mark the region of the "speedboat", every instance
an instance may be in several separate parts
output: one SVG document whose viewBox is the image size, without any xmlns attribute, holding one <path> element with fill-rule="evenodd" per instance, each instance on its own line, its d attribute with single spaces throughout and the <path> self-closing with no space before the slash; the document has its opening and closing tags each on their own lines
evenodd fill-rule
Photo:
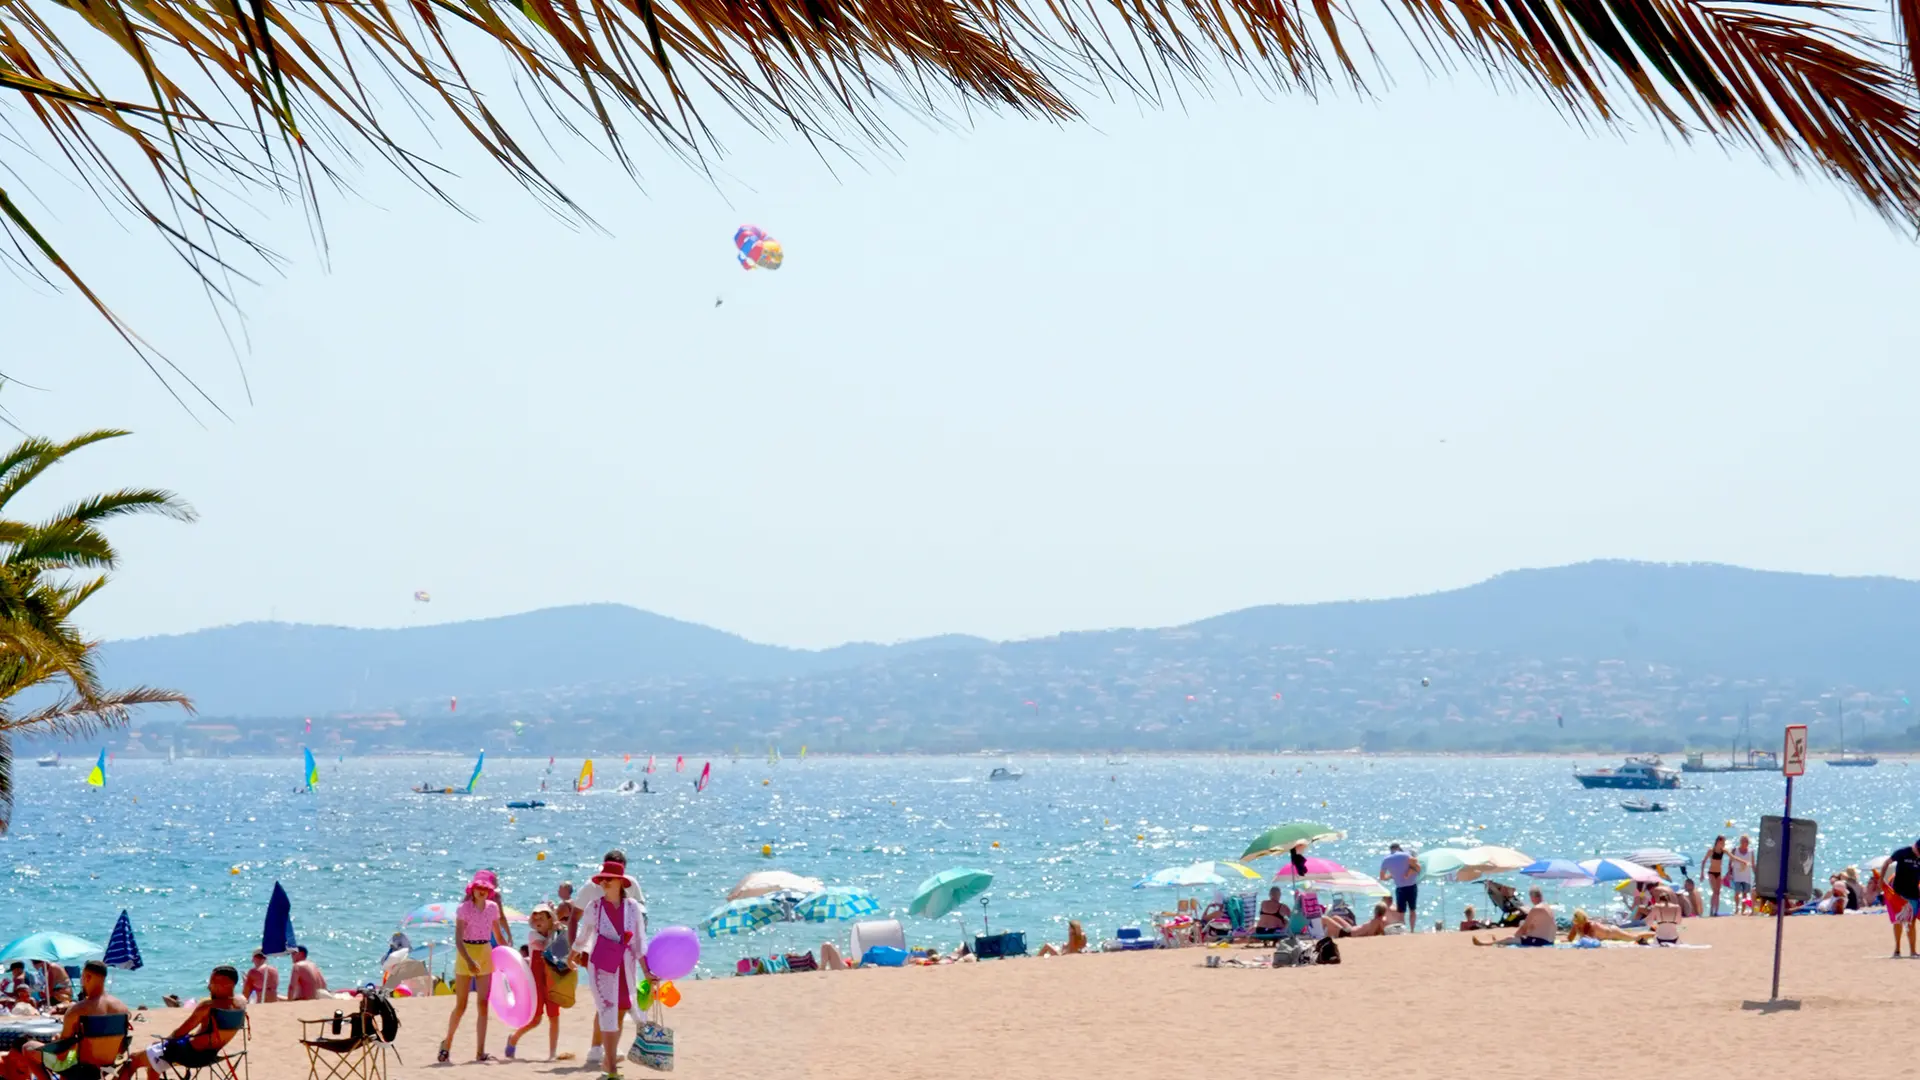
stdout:
<svg viewBox="0 0 1920 1080">
<path fill-rule="evenodd" d="M 1024 775 L 1020 770 L 1007 767 L 996 767 L 989 773 L 988 781 L 1019 781 Z"/>
<path fill-rule="evenodd" d="M 56 753 L 38 758 L 36 763 L 40 767 L 45 767 L 50 768 L 57 767 L 61 764 L 59 755 L 56 751 Z"/>
<path fill-rule="evenodd" d="M 1651 801 L 1644 799 L 1625 800 L 1620 804 L 1623 809 L 1629 812 L 1641 813 L 1656 812 L 1663 812 L 1668 809 L 1663 803 Z"/>
<path fill-rule="evenodd" d="M 1650 790 L 1659 789 L 1674 789 L 1680 787 L 1680 777 L 1677 772 L 1662 767 L 1657 757 L 1629 757 L 1620 767 L 1611 769 L 1576 770 L 1574 776 L 1585 788 Z"/>
<path fill-rule="evenodd" d="M 510 801 L 506 804 L 509 809 L 532 809 L 543 808 L 547 805 L 544 801 L 538 800 L 520 800 L 516 801 Z"/>
</svg>

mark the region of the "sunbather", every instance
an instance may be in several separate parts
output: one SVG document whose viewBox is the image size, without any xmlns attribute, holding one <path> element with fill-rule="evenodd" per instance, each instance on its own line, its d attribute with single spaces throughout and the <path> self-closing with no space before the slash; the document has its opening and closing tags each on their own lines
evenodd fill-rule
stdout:
<svg viewBox="0 0 1920 1080">
<path fill-rule="evenodd" d="M 1385 903 L 1377 903 L 1374 909 L 1372 918 L 1365 922 L 1357 925 L 1348 924 L 1336 916 L 1323 916 L 1323 924 L 1327 929 L 1328 937 L 1344 938 L 1378 936 L 1384 935 L 1392 920 L 1392 909 Z"/>
<path fill-rule="evenodd" d="M 852 966 L 832 942 L 823 942 L 819 950 L 821 967 L 826 970 L 847 970 Z"/>
<path fill-rule="evenodd" d="M 1532 905 L 1515 933 L 1507 938 L 1482 940 L 1476 936 L 1470 940 L 1477 946 L 1502 946 L 1547 947 L 1552 945 L 1557 933 L 1557 926 L 1552 907 L 1545 902 L 1542 891 L 1537 887 L 1529 891 Z"/>
<path fill-rule="evenodd" d="M 1068 940 L 1064 946 L 1057 946 L 1050 943 L 1044 944 L 1037 955 L 1043 957 L 1080 954 L 1087 948 L 1087 940 L 1080 922 L 1070 919 L 1068 926 Z"/>
<path fill-rule="evenodd" d="M 1663 885 L 1654 890 L 1653 902 L 1649 909 L 1647 917 L 1648 924 L 1653 928 L 1656 943 L 1664 945 L 1678 944 L 1683 913 L 1672 891 Z"/>
<path fill-rule="evenodd" d="M 239 973 L 231 966 L 223 965 L 213 969 L 208 984 L 208 998 L 200 1002 L 183 1022 L 165 1039 L 156 1041 L 128 1061 L 120 1070 L 117 1080 L 127 1080 L 138 1070 L 145 1069 L 148 1080 L 158 1080 L 161 1067 L 169 1062 L 195 1060 L 224 1050 L 238 1032 L 234 1030 L 223 1030 L 214 1021 L 214 1010 L 244 1010 L 244 1003 L 234 996 L 240 981 Z"/>
<path fill-rule="evenodd" d="M 1269 898 L 1261 902 L 1254 931 L 1257 936 L 1276 936 L 1285 932 L 1291 917 L 1291 911 L 1281 898 L 1281 890 L 1278 886 L 1270 889 Z"/>
<path fill-rule="evenodd" d="M 1577 943 L 1582 937 L 1598 941 L 1616 941 L 1643 944 L 1654 937 L 1653 933 L 1643 931 L 1632 931 L 1590 919 L 1583 909 L 1576 909 L 1571 918 L 1571 925 L 1566 941 Z"/>
<path fill-rule="evenodd" d="M 82 976 L 83 1000 L 66 1011 L 57 1044 L 77 1038 L 77 1060 L 57 1074 L 48 1071 L 42 1056 L 46 1044 L 29 1041 L 0 1060 L 0 1078 L 15 1080 L 98 1080 L 116 1061 L 125 1041 L 124 1026 L 118 1034 L 94 1037 L 81 1037 L 86 1018 L 112 1016 L 127 1017 L 130 1011 L 121 1001 L 106 993 L 107 967 L 95 959 L 85 965 Z"/>
<path fill-rule="evenodd" d="M 1468 932 L 1491 928 L 1477 919 L 1474 906 L 1470 904 L 1463 908 L 1462 919 L 1458 927 L 1460 932 Z"/>
</svg>

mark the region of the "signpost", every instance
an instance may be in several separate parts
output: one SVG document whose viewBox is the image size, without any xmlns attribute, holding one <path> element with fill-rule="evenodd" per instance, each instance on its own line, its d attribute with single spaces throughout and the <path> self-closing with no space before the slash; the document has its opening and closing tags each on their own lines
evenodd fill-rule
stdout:
<svg viewBox="0 0 1920 1080">
<path fill-rule="evenodd" d="M 1785 796 L 1780 838 L 1780 870 L 1775 889 L 1776 935 L 1771 988 L 1769 1002 L 1778 1002 L 1784 929 L 1788 899 L 1789 865 L 1793 827 L 1792 800 L 1794 778 L 1805 774 L 1807 753 L 1807 727 L 1803 725 L 1786 726 L 1781 768 L 1785 777 Z"/>
</svg>

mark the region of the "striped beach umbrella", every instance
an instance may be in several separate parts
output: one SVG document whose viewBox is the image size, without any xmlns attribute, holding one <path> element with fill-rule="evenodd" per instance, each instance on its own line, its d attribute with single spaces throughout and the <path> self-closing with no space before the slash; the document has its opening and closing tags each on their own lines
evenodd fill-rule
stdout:
<svg viewBox="0 0 1920 1080">
<path fill-rule="evenodd" d="M 108 966 L 130 971 L 138 971 L 143 963 L 127 910 L 122 910 L 112 932 L 103 959 Z"/>
<path fill-rule="evenodd" d="M 833 888 L 821 891 L 799 902 L 793 909 L 793 917 L 799 921 L 820 923 L 852 919 L 875 913 L 879 910 L 879 903 L 863 889 Z"/>
<path fill-rule="evenodd" d="M 1647 884 L 1658 884 L 1662 880 L 1657 873 L 1637 863 L 1607 858 L 1584 860 L 1577 865 L 1595 882 L 1632 881 Z"/>
<path fill-rule="evenodd" d="M 736 934 L 761 928 L 783 918 L 783 908 L 779 903 L 767 898 L 754 897 L 732 901 L 711 913 L 700 923 L 700 928 L 710 938 L 725 934 Z"/>
</svg>

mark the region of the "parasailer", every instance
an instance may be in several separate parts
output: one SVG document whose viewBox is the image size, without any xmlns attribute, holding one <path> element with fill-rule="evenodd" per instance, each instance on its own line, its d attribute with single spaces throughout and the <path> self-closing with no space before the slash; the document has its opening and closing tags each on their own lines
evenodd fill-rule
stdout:
<svg viewBox="0 0 1920 1080">
<path fill-rule="evenodd" d="M 743 225 L 735 232 L 734 241 L 738 259 L 743 270 L 757 269 L 778 270 L 784 261 L 784 252 L 781 244 L 757 226 Z"/>
<path fill-rule="evenodd" d="M 432 600 L 430 594 L 424 590 L 416 590 L 413 594 L 413 600 L 418 603 L 428 603 Z"/>
</svg>

